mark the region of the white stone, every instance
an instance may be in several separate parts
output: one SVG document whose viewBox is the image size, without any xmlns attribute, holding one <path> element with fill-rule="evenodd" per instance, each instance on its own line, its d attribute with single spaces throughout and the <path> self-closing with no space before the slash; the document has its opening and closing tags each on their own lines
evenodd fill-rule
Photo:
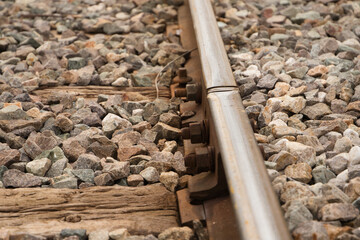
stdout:
<svg viewBox="0 0 360 240">
<path fill-rule="evenodd" d="M 219 28 L 223 28 L 227 26 L 227 24 L 223 22 L 219 21 L 218 20 L 217 24 Z"/>
<path fill-rule="evenodd" d="M 168 172 L 162 172 L 160 176 L 160 182 L 170 191 L 174 192 L 177 185 L 178 185 L 179 181 L 179 175 L 176 173 L 172 171 Z"/>
<path fill-rule="evenodd" d="M 130 17 L 130 15 L 124 12 L 120 12 L 116 14 L 115 17 L 120 20 L 128 20 Z"/>
<path fill-rule="evenodd" d="M 110 137 L 112 133 L 117 129 L 120 129 L 129 128 L 133 125 L 130 122 L 125 119 L 121 118 L 121 117 L 111 113 L 108 113 L 102 121 L 102 128 L 106 136 Z"/>
<path fill-rule="evenodd" d="M 43 159 L 34 160 L 26 164 L 26 171 L 29 173 L 31 173 L 37 176 L 39 176 L 43 177 L 49 169 L 51 166 L 51 160 L 47 158 L 41 158 Z"/>
<path fill-rule="evenodd" d="M 274 169 L 267 169 L 268 174 L 271 182 L 277 177 L 281 174 L 280 173 Z"/>
<path fill-rule="evenodd" d="M 348 174 L 348 169 L 345 169 L 345 170 L 338 174 L 336 178 L 334 178 L 330 179 L 328 183 L 333 184 L 339 188 L 342 189 L 346 186 L 344 185 L 349 181 Z"/>
<path fill-rule="evenodd" d="M 291 57 L 291 58 L 288 59 L 285 63 L 285 64 L 289 66 L 295 64 L 296 62 L 296 60 L 295 59 Z"/>
<path fill-rule="evenodd" d="M 132 116 L 142 116 L 144 112 L 144 109 L 134 109 L 132 112 Z"/>
<path fill-rule="evenodd" d="M 159 234 L 158 239 L 161 240 L 191 240 L 194 235 L 193 230 L 188 227 L 172 227 L 174 228 L 169 228 Z"/>
<path fill-rule="evenodd" d="M 121 77 L 117 79 L 113 82 L 112 83 L 111 85 L 114 86 L 124 87 L 128 87 L 130 86 L 129 81 L 128 79 L 124 77 Z"/>
<path fill-rule="evenodd" d="M 106 230 L 99 230 L 101 231 L 92 232 L 89 234 L 88 239 L 91 240 L 108 240 L 109 238 L 109 232 Z"/>
<path fill-rule="evenodd" d="M 146 168 L 142 171 L 140 173 L 141 176 L 147 181 L 151 183 L 153 183 L 158 182 L 160 177 L 159 178 L 159 174 L 157 170 L 155 169 L 157 168 L 152 167 L 148 167 Z"/>
<path fill-rule="evenodd" d="M 243 73 L 242 71 L 242 75 L 246 76 L 247 77 L 255 77 L 260 78 L 261 76 L 261 72 L 259 71 L 257 66 L 255 65 L 250 65 Z"/>
<path fill-rule="evenodd" d="M 318 92 L 318 96 L 319 102 L 325 102 L 326 93 L 324 92 Z"/>
<path fill-rule="evenodd" d="M 343 132 L 343 136 L 346 137 L 347 137 L 352 141 L 358 141 L 359 139 L 359 134 L 355 131 L 352 129 L 349 128 L 347 129 Z"/>
<path fill-rule="evenodd" d="M 75 107 L 76 109 L 80 109 L 84 107 L 85 105 L 85 99 L 81 97 L 80 98 L 79 97 L 75 103 Z"/>
<path fill-rule="evenodd" d="M 125 240 L 129 235 L 130 237 L 130 235 L 127 229 L 125 228 L 121 228 L 116 230 L 115 230 L 109 233 L 110 238 L 114 240 Z"/>
<path fill-rule="evenodd" d="M 353 146 L 349 152 L 349 155 L 350 165 L 353 165 L 360 164 L 360 147 L 358 146 Z"/>
<path fill-rule="evenodd" d="M 352 38 L 353 39 L 348 39 L 343 42 L 343 44 L 347 46 L 355 49 L 360 50 L 360 44 L 357 40 Z"/>
<path fill-rule="evenodd" d="M 231 54 L 229 55 L 230 59 L 234 59 L 240 61 L 251 61 L 253 58 L 254 54 L 251 52 L 247 53 L 237 53 Z"/>
<path fill-rule="evenodd" d="M 164 145 L 164 147 L 162 151 L 163 152 L 168 152 L 175 153 L 177 149 L 177 145 L 176 141 L 166 141 Z"/>
<path fill-rule="evenodd" d="M 312 168 L 315 165 L 316 161 L 316 152 L 314 148 L 303 144 L 301 143 L 288 141 L 287 143 L 286 141 L 286 150 L 292 154 L 298 157 L 298 162 L 305 162 L 309 164 Z"/>
<path fill-rule="evenodd" d="M 287 125 L 284 121 L 280 119 L 278 119 L 271 121 L 268 125 L 268 126 L 273 127 L 277 126 L 278 127 L 283 126 L 287 127 Z"/>
</svg>

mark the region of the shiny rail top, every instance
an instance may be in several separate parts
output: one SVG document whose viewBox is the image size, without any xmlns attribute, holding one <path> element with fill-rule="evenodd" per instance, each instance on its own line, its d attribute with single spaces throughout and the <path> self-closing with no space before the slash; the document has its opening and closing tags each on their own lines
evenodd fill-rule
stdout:
<svg viewBox="0 0 360 240">
<path fill-rule="evenodd" d="M 255 140 L 254 135 L 246 114 L 234 79 L 217 25 L 210 0 L 189 0 L 195 30 L 201 59 L 205 85 L 207 89 L 207 99 L 217 138 L 219 142 L 219 146 L 233 204 L 242 240 L 254 239 L 269 240 L 286 240 L 291 239 L 280 208 L 278 200 L 271 185 L 262 157 Z"/>
<path fill-rule="evenodd" d="M 225 86 L 229 87 L 236 86 L 226 53 L 217 25 L 216 21 L 210 1 L 198 0 L 200 1 L 189 1 L 195 30 L 197 39 L 198 47 L 200 53 L 200 57 L 203 68 L 208 71 L 203 71 L 204 77 L 206 79 L 205 84 L 206 89 L 208 89 Z"/>
</svg>

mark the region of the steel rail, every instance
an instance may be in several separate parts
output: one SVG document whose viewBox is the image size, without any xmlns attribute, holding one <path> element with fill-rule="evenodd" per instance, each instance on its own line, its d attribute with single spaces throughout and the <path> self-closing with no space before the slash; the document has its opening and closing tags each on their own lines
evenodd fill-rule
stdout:
<svg viewBox="0 0 360 240">
<path fill-rule="evenodd" d="M 261 154 L 258 147 L 250 124 L 234 79 L 213 11 L 210 0 L 189 0 L 191 12 L 199 50 L 207 96 L 206 97 L 218 141 L 218 145 L 225 171 L 229 189 L 242 240 L 252 240 L 256 239 L 267 240 L 287 240 L 291 238 L 276 196 L 271 185 Z"/>
</svg>

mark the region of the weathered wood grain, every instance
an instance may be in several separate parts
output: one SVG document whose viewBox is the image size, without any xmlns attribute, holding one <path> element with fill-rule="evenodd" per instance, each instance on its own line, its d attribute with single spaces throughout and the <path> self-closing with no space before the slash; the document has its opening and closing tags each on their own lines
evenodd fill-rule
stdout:
<svg viewBox="0 0 360 240">
<path fill-rule="evenodd" d="M 84 189 L 43 189 L 37 188 L 9 189 L 0 189 L 0 232 L 7 232 L 11 233 L 20 232 L 24 232 L 33 234 L 48 235 L 59 233 L 63 228 L 80 229 L 78 228 L 87 229 L 88 232 L 105 229 L 110 231 L 118 228 L 125 227 L 133 234 L 157 234 L 170 227 L 178 226 L 177 205 L 175 195 L 159 184 L 155 184 L 141 187 L 122 187 L 118 186 L 104 187 L 95 187 Z"/>
<path fill-rule="evenodd" d="M 137 93 L 142 95 L 153 101 L 156 97 L 156 92 L 155 87 L 124 87 L 102 86 L 58 86 L 56 87 L 47 87 L 42 89 L 38 89 L 31 92 L 31 94 L 38 96 L 41 98 L 47 99 L 47 97 L 55 92 L 64 92 L 71 93 L 75 94 L 75 96 L 92 99 L 97 99 L 99 94 L 114 95 L 121 95 L 125 94 L 131 95 L 131 93 Z M 159 97 L 164 98 L 170 98 L 170 92 L 169 88 L 165 87 L 159 87 Z"/>
</svg>

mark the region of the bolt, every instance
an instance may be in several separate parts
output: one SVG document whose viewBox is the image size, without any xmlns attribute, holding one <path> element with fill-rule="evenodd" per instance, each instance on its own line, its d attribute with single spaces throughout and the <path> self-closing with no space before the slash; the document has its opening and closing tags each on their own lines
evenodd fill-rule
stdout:
<svg viewBox="0 0 360 240">
<path fill-rule="evenodd" d="M 183 139 L 190 139 L 191 141 L 191 143 L 205 143 L 208 141 L 207 120 L 204 120 L 200 122 L 190 123 L 189 126 L 181 129 L 181 132 Z"/>
<path fill-rule="evenodd" d="M 189 82 L 193 79 L 192 78 L 188 76 L 187 77 L 187 72 L 186 68 L 179 68 L 177 76 L 173 79 L 174 84 L 175 83 L 179 83 L 182 86 L 184 86 Z"/>
<path fill-rule="evenodd" d="M 196 162 L 197 172 L 201 172 L 210 171 L 214 170 L 215 166 L 214 155 L 214 147 L 210 146 L 206 147 L 196 148 L 195 150 Z"/>
<path fill-rule="evenodd" d="M 190 135 L 191 137 L 190 133 L 190 129 L 189 127 L 185 127 L 181 129 L 181 135 L 183 139 L 190 139 Z"/>
<path fill-rule="evenodd" d="M 196 174 L 202 172 L 210 171 L 214 171 L 215 167 L 215 157 L 214 151 L 215 153 L 214 147 L 210 146 L 206 146 L 208 147 L 200 147 L 195 149 L 195 153 L 188 154 L 184 159 L 185 161 L 185 165 L 187 168 L 187 172 L 191 174 Z"/>
<path fill-rule="evenodd" d="M 200 123 L 190 123 L 189 125 L 190 135 L 191 143 L 202 143 L 203 141 L 203 131 L 202 124 Z"/>
<path fill-rule="evenodd" d="M 187 92 L 186 89 L 176 89 L 175 92 L 175 97 L 186 97 L 187 96 Z"/>
<path fill-rule="evenodd" d="M 196 174 L 196 157 L 194 153 L 186 155 L 184 159 L 185 165 L 187 169 L 187 172 L 190 174 Z"/>
<path fill-rule="evenodd" d="M 178 70 L 178 74 L 179 78 L 186 78 L 187 76 L 187 72 L 186 68 L 179 68 Z"/>
<path fill-rule="evenodd" d="M 188 101 L 196 101 L 197 103 L 201 103 L 202 92 L 201 91 L 201 87 L 198 83 L 190 84 L 190 83 L 186 85 L 186 96 Z"/>
</svg>

